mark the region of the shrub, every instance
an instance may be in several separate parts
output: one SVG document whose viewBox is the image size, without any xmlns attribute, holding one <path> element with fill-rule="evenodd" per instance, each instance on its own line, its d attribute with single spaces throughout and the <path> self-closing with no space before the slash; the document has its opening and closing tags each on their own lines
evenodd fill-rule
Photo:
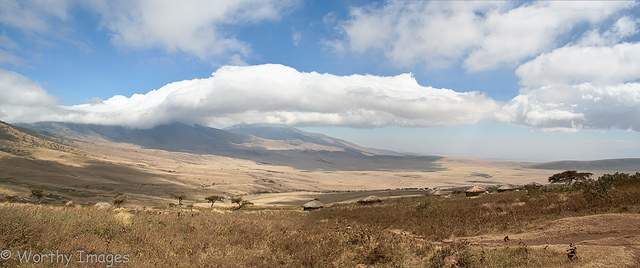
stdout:
<svg viewBox="0 0 640 268">
<path fill-rule="evenodd" d="M 185 194 L 181 193 L 169 193 L 169 195 L 173 198 L 178 200 L 178 206 L 180 206 L 180 208 L 183 204 L 182 205 L 182 200 L 187 198 L 187 196 Z"/>
<path fill-rule="evenodd" d="M 125 203 L 128 202 L 128 196 L 124 195 L 125 194 L 120 194 L 115 197 L 112 202 L 117 207 L 119 207 Z"/>
<path fill-rule="evenodd" d="M 45 197 L 45 195 L 46 195 L 42 189 L 31 189 L 31 195 L 29 196 L 36 197 L 38 200 L 39 205 L 41 203 L 41 199 Z"/>
</svg>

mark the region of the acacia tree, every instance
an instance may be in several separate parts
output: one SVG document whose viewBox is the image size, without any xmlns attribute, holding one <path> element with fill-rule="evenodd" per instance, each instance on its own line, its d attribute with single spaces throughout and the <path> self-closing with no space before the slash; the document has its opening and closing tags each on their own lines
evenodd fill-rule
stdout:
<svg viewBox="0 0 640 268">
<path fill-rule="evenodd" d="M 225 197 L 224 196 L 216 195 L 213 195 L 209 196 L 204 198 L 204 199 L 211 203 L 211 207 L 212 209 L 215 202 L 224 200 Z"/>
<path fill-rule="evenodd" d="M 245 200 L 241 197 L 234 197 L 231 199 L 232 203 L 235 203 L 239 206 L 235 209 L 238 210 L 247 205 L 253 205 L 253 203 L 247 200 Z"/>
<path fill-rule="evenodd" d="M 31 189 L 31 195 L 29 196 L 36 197 L 38 200 L 38 204 L 42 203 L 41 202 L 41 199 L 45 197 L 45 195 L 46 195 L 42 189 Z"/>
<path fill-rule="evenodd" d="M 187 198 L 187 196 L 185 194 L 181 193 L 170 193 L 170 196 L 173 198 L 178 200 L 180 208 L 182 205 L 182 200 Z"/>
<path fill-rule="evenodd" d="M 551 183 L 563 183 L 568 185 L 575 184 L 579 184 L 586 183 L 593 173 L 586 172 L 580 173 L 582 172 L 577 172 L 577 170 L 568 170 L 563 172 L 555 174 L 549 177 L 548 181 Z"/>
</svg>

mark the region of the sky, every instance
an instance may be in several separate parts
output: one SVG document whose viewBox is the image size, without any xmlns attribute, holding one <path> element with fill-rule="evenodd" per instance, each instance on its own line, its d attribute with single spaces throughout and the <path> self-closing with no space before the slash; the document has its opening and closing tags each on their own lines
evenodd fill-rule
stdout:
<svg viewBox="0 0 640 268">
<path fill-rule="evenodd" d="M 287 125 L 340 138 L 365 146 L 410 153 L 526 161 L 587 160 L 640 157 L 640 1 L 363 1 L 241 0 L 235 1 L 87 0 L 1 0 L 0 5 L 0 120 L 11 123 L 50 121 L 119 125 L 132 128 L 147 128 L 174 122 L 223 128 L 240 123 L 269 123 Z"/>
</svg>

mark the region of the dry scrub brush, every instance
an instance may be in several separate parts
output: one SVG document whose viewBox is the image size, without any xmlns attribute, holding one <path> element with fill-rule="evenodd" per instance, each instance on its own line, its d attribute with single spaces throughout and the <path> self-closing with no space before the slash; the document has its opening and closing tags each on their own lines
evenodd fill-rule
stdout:
<svg viewBox="0 0 640 268">
<path fill-rule="evenodd" d="M 381 205 L 372 207 L 353 204 L 341 204 L 311 212 L 257 208 L 227 213 L 217 209 L 199 209 L 199 213 L 177 217 L 181 209 L 170 209 L 160 215 L 155 210 L 130 210 L 109 208 L 40 206 L 29 204 L 0 203 L 0 248 L 4 250 L 31 250 L 38 253 L 58 252 L 68 254 L 82 250 L 89 254 L 129 254 L 131 267 L 167 266 L 204 267 L 354 267 L 359 263 L 377 267 L 439 267 L 447 256 L 457 254 L 461 265 L 468 267 L 511 267 L 515 266 L 544 267 L 567 265 L 566 252 L 521 246 L 501 249 L 487 249 L 462 243 L 437 248 L 429 241 L 484 234 L 525 231 L 529 226 L 564 217 L 585 215 L 603 212 L 640 212 L 640 181 L 635 179 L 616 180 L 609 192 L 608 202 L 590 203 L 580 190 L 568 191 L 544 191 L 530 196 L 525 191 L 488 195 L 475 198 L 466 198 L 459 195 L 446 199 L 431 196 L 391 199 Z M 425 240 L 391 233 L 388 228 L 400 229 L 420 236 Z M 17 257 L 0 263 L 0 266 L 14 267 L 19 265 Z"/>
<path fill-rule="evenodd" d="M 129 211 L 122 209 L 101 209 L 89 207 L 70 208 L 1 203 L 0 211 L 0 247 L 11 251 L 26 250 L 41 253 L 57 252 L 69 254 L 82 250 L 89 254 L 130 254 L 130 265 L 137 267 L 155 266 L 214 267 L 317 267 L 354 266 L 360 263 L 388 266 L 419 266 L 424 264 L 431 249 L 421 244 L 404 242 L 394 235 L 376 228 L 360 226 L 332 220 L 320 221 L 312 220 L 301 211 L 258 211 L 231 213 L 221 213 L 210 210 L 201 210 L 199 216 L 176 217 L 178 211 L 160 214 L 150 211 Z M 18 261 L 15 257 L 1 264 L 10 267 L 18 266 Z"/>
</svg>

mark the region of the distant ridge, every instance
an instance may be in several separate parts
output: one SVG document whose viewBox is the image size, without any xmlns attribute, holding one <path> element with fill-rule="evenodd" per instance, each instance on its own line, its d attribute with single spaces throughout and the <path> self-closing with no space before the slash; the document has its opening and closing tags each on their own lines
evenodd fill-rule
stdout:
<svg viewBox="0 0 640 268">
<path fill-rule="evenodd" d="M 315 144 L 342 148 L 348 150 L 371 155 L 391 155 L 400 156 L 401 154 L 393 151 L 368 148 L 349 142 L 322 134 L 306 132 L 290 126 L 271 124 L 240 124 L 224 129 L 237 134 L 247 134 L 266 139 L 291 141 L 298 140 Z"/>
<path fill-rule="evenodd" d="M 274 142 L 273 139 L 266 139 L 253 135 L 234 133 L 230 131 L 195 125 L 189 125 L 178 123 L 157 126 L 150 129 L 134 129 L 118 126 L 67 123 L 59 122 L 43 122 L 32 124 L 18 124 L 23 127 L 51 133 L 62 137 L 95 142 L 113 142 L 134 144 L 149 149 L 156 149 L 169 151 L 202 154 L 210 154 L 242 159 L 251 160 L 264 165 L 288 166 L 305 170 L 379 170 L 402 169 L 434 171 L 440 167 L 435 161 L 441 158 L 437 156 L 418 156 L 394 155 L 359 146 L 345 141 L 329 137 L 325 135 L 309 133 L 291 128 L 274 129 L 270 130 L 280 130 L 287 135 L 297 135 L 295 142 L 277 142 L 290 144 L 290 149 L 270 149 L 258 146 L 262 142 Z M 319 146 L 329 146 L 340 150 L 318 150 L 296 149 L 295 144 L 315 143 Z"/>
<path fill-rule="evenodd" d="M 205 127 L 197 125 L 191 126 L 179 123 L 174 123 L 155 127 L 151 129 L 133 129 L 120 126 L 113 126 L 90 124 L 84 124 L 53 122 L 40 122 L 32 124 L 19 124 L 21 126 L 51 133 L 55 135 L 81 140 L 94 141 L 105 141 L 129 143 L 135 144 L 147 148 L 175 151 L 204 153 L 214 151 L 226 151 L 238 149 L 238 144 L 252 141 L 252 136 L 235 134 L 223 130 Z"/>
<path fill-rule="evenodd" d="M 640 158 L 625 158 L 621 159 L 610 159 L 590 161 L 557 161 L 531 165 L 530 168 L 556 170 L 580 170 L 584 171 L 595 170 L 607 170 L 625 172 L 640 172 Z"/>
</svg>

